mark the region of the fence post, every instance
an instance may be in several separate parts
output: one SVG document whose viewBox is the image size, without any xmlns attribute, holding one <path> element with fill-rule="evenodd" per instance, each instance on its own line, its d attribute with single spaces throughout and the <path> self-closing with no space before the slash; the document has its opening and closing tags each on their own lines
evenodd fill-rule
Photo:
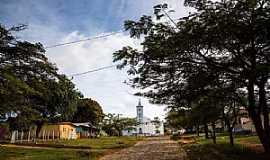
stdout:
<svg viewBox="0 0 270 160">
<path fill-rule="evenodd" d="M 31 134 L 30 129 L 28 132 L 28 140 L 26 141 L 30 142 Z"/>
<path fill-rule="evenodd" d="M 17 129 L 16 131 L 16 135 L 15 142 L 16 144 L 16 140 L 19 140 L 19 133 Z"/>
<path fill-rule="evenodd" d="M 50 134 L 50 129 L 47 134 L 47 141 L 49 141 L 50 137 L 49 138 Z"/>
<path fill-rule="evenodd" d="M 33 137 L 32 135 L 32 141 L 35 142 L 36 142 L 36 132 L 37 131 L 33 130 L 33 135 L 32 133 Z"/>
<path fill-rule="evenodd" d="M 44 142 L 45 131 L 46 130 L 43 130 L 43 133 L 42 138 Z"/>
<path fill-rule="evenodd" d="M 23 141 L 24 132 L 22 131 L 21 131 L 21 144 Z"/>
<path fill-rule="evenodd" d="M 11 138 L 11 143 L 15 143 L 16 141 L 16 131 L 12 131 Z"/>
</svg>

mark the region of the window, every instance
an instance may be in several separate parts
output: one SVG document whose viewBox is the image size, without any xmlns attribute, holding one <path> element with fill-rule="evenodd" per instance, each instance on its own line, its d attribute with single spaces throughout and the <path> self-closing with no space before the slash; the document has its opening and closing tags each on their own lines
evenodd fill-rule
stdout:
<svg viewBox="0 0 270 160">
<path fill-rule="evenodd" d="M 63 128 L 63 132 L 66 132 L 66 128 Z"/>
</svg>

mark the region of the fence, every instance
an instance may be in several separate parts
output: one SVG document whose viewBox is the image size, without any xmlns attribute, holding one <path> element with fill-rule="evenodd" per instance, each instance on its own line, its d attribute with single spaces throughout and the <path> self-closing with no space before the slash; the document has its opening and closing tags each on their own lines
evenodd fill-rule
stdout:
<svg viewBox="0 0 270 160">
<path fill-rule="evenodd" d="M 30 143 L 37 142 L 37 140 L 46 141 L 53 141 L 59 139 L 61 133 L 53 131 L 49 131 L 43 130 L 37 137 L 36 135 L 36 131 L 34 130 L 30 130 L 26 132 L 22 131 L 15 130 L 17 131 L 12 131 L 10 141 L 12 143 Z"/>
</svg>

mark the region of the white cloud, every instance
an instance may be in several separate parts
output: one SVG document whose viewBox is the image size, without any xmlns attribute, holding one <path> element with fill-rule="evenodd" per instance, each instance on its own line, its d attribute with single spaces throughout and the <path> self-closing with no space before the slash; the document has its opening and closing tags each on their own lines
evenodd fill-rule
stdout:
<svg viewBox="0 0 270 160">
<path fill-rule="evenodd" d="M 183 7 L 183 0 L 167 0 L 131 1 L 122 0 L 119 2 L 111 2 L 112 5 L 107 7 L 109 14 L 97 22 L 90 18 L 75 22 L 82 28 L 86 28 L 86 30 L 73 31 L 69 33 L 64 29 L 68 28 L 63 21 L 61 5 L 56 5 L 55 8 L 50 8 L 51 5 L 46 5 L 48 1 L 28 1 L 30 2 L 21 1 L 4 5 L 8 16 L 11 20 L 13 24 L 24 23 L 29 24 L 29 29 L 18 35 L 23 39 L 36 42 L 40 41 L 46 46 L 64 42 L 68 42 L 85 38 L 91 35 L 95 35 L 104 31 L 102 25 L 118 19 L 124 20 L 131 19 L 135 20 L 144 14 L 152 14 L 154 5 L 166 2 L 177 12 L 170 16 L 174 18 L 179 18 L 180 16 L 187 15 L 189 9 Z M 56 63 L 62 73 L 69 75 L 75 73 L 82 72 L 112 64 L 112 53 L 117 50 L 127 45 L 138 47 L 140 42 L 133 39 L 130 39 L 128 35 L 121 33 L 102 39 L 74 44 L 61 47 L 53 48 L 47 50 L 48 57 L 51 61 Z M 126 71 L 121 71 L 114 68 L 110 68 L 102 71 L 89 74 L 78 77 L 74 77 L 73 81 L 82 93 L 86 96 L 97 100 L 102 105 L 105 112 L 118 113 L 130 116 L 135 116 L 136 112 L 135 107 L 137 105 L 139 97 L 135 97 L 129 93 L 134 91 L 122 82 L 127 79 Z M 149 104 L 146 99 L 142 99 L 142 103 L 145 107 L 145 115 L 151 117 L 164 115 L 163 107 Z M 39 18 L 45 16 L 45 22 Z M 121 23 L 118 27 L 121 28 Z"/>
<path fill-rule="evenodd" d="M 48 49 L 48 53 L 50 60 L 56 63 L 60 70 L 60 72 L 70 75 L 74 73 L 78 73 L 101 67 L 111 65 L 112 63 L 112 53 L 128 45 L 137 48 L 141 48 L 140 44 L 140 40 L 136 40 L 129 38 L 129 36 L 123 33 L 120 33 L 115 35 L 100 39 L 54 48 Z M 131 95 L 133 91 L 130 87 L 123 83 L 127 78 L 125 71 L 118 70 L 115 68 L 108 69 L 76 77 L 74 77 L 73 81 L 82 93 L 86 96 L 97 100 L 102 106 L 105 112 L 110 113 L 120 113 L 127 116 L 136 116 L 135 107 L 137 105 L 139 97 Z M 145 107 L 145 115 L 151 117 L 158 116 L 162 117 L 164 114 L 163 107 L 158 107 L 149 103 L 145 98 L 142 101 Z M 85 36 L 77 31 L 75 31 L 62 38 L 61 42 L 68 42 L 86 38 Z"/>
</svg>

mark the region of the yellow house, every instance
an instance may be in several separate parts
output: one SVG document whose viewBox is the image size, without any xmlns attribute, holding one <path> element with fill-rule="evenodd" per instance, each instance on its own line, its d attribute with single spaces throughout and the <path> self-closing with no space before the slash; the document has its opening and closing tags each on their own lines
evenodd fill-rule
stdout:
<svg viewBox="0 0 270 160">
<path fill-rule="evenodd" d="M 59 123 L 51 124 L 47 124 L 43 125 L 41 130 L 39 134 L 39 138 L 46 139 L 77 139 L 76 130 L 76 126 L 74 125 L 70 122 L 61 122 Z"/>
</svg>

